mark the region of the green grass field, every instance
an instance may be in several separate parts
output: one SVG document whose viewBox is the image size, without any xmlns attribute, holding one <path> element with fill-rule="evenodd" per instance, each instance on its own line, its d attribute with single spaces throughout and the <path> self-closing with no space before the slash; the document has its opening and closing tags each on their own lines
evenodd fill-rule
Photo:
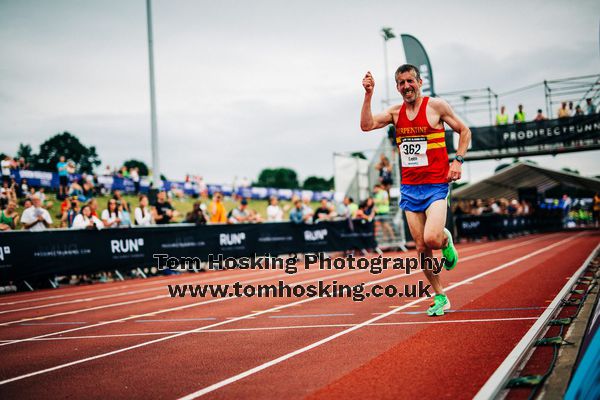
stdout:
<svg viewBox="0 0 600 400">
<path fill-rule="evenodd" d="M 181 199 L 171 199 L 172 204 L 182 217 L 176 222 L 182 222 L 188 212 L 192 210 L 194 202 L 199 201 L 208 206 L 210 199 L 195 199 L 186 197 Z M 57 228 L 60 227 L 60 206 L 61 202 L 56 200 L 56 193 L 46 193 L 47 198 L 46 203 L 53 203 L 48 209 L 53 220 L 53 227 Z M 268 200 L 249 200 L 249 208 L 257 212 L 266 220 L 266 209 L 268 205 Z M 137 196 L 129 195 L 123 195 L 124 199 L 129 203 L 132 212 L 139 203 Z M 109 196 L 96 197 L 99 205 L 99 215 L 107 206 Z M 280 206 L 285 209 L 284 220 L 289 219 L 289 211 L 294 206 L 288 201 L 280 201 Z M 225 207 L 228 212 L 239 204 L 227 197 L 224 202 Z M 319 207 L 319 202 L 311 202 L 311 206 L 314 210 Z M 18 210 L 20 216 L 23 211 L 23 207 L 19 206 Z M 288 208 L 286 212 L 286 205 Z"/>
</svg>

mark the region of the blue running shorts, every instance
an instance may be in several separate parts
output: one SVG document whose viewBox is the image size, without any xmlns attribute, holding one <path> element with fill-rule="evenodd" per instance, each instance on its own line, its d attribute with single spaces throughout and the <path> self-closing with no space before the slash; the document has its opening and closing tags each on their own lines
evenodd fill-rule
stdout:
<svg viewBox="0 0 600 400">
<path fill-rule="evenodd" d="M 404 211 L 420 212 L 424 212 L 434 201 L 447 199 L 449 192 L 449 185 L 445 183 L 440 184 L 430 184 L 408 185 L 407 184 L 401 185 L 401 199 L 399 205 Z"/>
</svg>

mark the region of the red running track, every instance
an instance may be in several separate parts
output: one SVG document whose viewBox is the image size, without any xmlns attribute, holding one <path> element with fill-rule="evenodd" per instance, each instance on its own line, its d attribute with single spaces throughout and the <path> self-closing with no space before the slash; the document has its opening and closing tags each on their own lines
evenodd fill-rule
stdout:
<svg viewBox="0 0 600 400">
<path fill-rule="evenodd" d="M 226 399 L 253 398 L 426 398 L 472 398 L 543 311 L 600 240 L 598 232 L 587 231 L 530 236 L 490 243 L 460 245 L 461 261 L 455 270 L 441 274 L 454 310 L 442 317 L 430 318 L 423 314 L 431 299 L 371 298 L 359 303 L 346 298 L 230 298 L 219 299 L 169 298 L 167 283 L 235 283 L 269 284 L 282 279 L 287 283 L 308 284 L 320 280 L 354 285 L 359 283 L 416 284 L 424 275 L 389 271 L 376 275 L 363 271 L 337 270 L 330 271 L 310 270 L 289 276 L 281 271 L 233 271 L 186 275 L 0 296 L 0 398 L 193 398 L 198 397 Z"/>
</svg>

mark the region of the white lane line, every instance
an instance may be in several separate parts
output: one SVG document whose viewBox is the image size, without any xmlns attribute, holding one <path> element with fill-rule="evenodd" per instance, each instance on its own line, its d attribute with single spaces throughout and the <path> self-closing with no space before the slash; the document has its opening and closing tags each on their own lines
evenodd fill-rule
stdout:
<svg viewBox="0 0 600 400">
<path fill-rule="evenodd" d="M 196 321 L 200 321 L 215 320 L 218 318 L 212 317 L 207 317 L 205 318 L 188 318 L 166 319 L 154 319 L 136 320 L 133 322 L 140 323 L 145 323 L 164 322 L 181 322 Z"/>
<path fill-rule="evenodd" d="M 23 322 L 41 320 L 61 316 L 78 314 L 84 312 L 94 311 L 104 309 L 116 307 L 144 302 L 153 301 L 158 299 L 171 298 L 170 295 L 157 295 L 155 296 L 147 297 L 140 299 L 132 300 L 123 302 L 111 303 L 99 306 L 82 308 L 68 311 L 45 315 L 34 317 L 28 317 L 17 320 L 9 321 L 0 323 L 0 327 L 15 324 L 19 324 Z M 280 274 L 273 277 L 284 277 L 289 276 L 288 274 Z M 235 282 L 228 279 L 226 282 L 231 285 Z M 162 287 L 163 292 L 167 287 L 166 285 Z M 266 277 L 258 279 L 261 280 L 267 279 Z M 308 272 L 302 271 L 303 274 Z M 203 282 L 199 284 L 205 284 Z"/>
<path fill-rule="evenodd" d="M 400 306 L 381 315 L 375 317 L 318 341 L 272 360 L 218 382 L 185 396 L 181 397 L 180 400 L 189 400 L 197 398 L 252 375 L 289 359 L 298 355 L 306 352 L 347 334 L 394 314 L 410 305 L 420 303 L 430 299 L 426 298 L 422 298 L 413 301 L 407 305 Z M 573 240 L 584 234 L 580 233 L 559 241 L 553 244 L 501 265 L 462 281 L 445 289 L 449 291 L 464 284 L 481 278 L 511 266 Z"/>
<path fill-rule="evenodd" d="M 0 385 L 42 374 L 117 354 L 138 348 L 213 328 L 219 326 L 247 319 L 253 318 L 259 315 L 305 303 L 321 299 L 320 297 L 314 297 L 301 300 L 269 309 L 256 313 L 251 313 L 246 315 L 190 330 L 127 347 L 62 364 L 52 367 L 0 381 Z M 410 305 L 429 299 L 430 298 L 423 298 L 407 304 L 380 316 L 367 321 L 345 331 L 340 334 L 329 337 L 297 351 L 270 362 L 275 364 L 301 353 L 344 334 L 360 328 L 367 324 L 374 322 Z M 204 389 L 210 391 L 229 383 L 224 383 L 232 379 L 237 380 L 271 366 L 267 363 L 252 370 L 250 370 Z M 520 260 L 529 258 L 541 251 L 544 251 L 565 242 L 575 239 L 583 234 L 583 233 L 570 237 L 538 251 L 519 258 L 514 261 L 502 265 L 505 267 L 514 264 Z M 365 286 L 370 286 L 375 284 L 397 279 L 401 279 L 410 275 L 402 274 L 366 283 Z M 49 334 L 27 339 L 0 344 L 0 346 L 53 335 Z M 363 272 L 365 270 L 360 270 L 338 275 L 343 276 Z M 225 297 L 206 302 L 204 304 L 214 301 L 221 301 L 235 298 Z M 492 272 L 487 272 L 476 276 L 477 277 L 484 276 Z M 74 328 L 74 330 L 83 329 L 87 327 Z M 325 279 L 331 279 L 335 276 L 330 276 Z M 493 272 L 501 268 L 497 267 Z M 470 281 L 474 279 L 468 279 L 464 281 Z M 313 281 L 317 280 L 308 280 L 308 282 Z M 297 286 L 302 283 L 296 283 Z"/>
<path fill-rule="evenodd" d="M 340 314 L 310 314 L 288 315 L 283 315 L 269 316 L 268 318 L 278 319 L 285 318 L 306 318 L 327 317 L 348 316 L 352 316 L 356 314 L 350 313 L 342 313 Z"/>
<path fill-rule="evenodd" d="M 88 323 L 86 322 L 49 322 L 45 323 L 23 323 L 18 325 L 25 326 L 29 326 L 48 325 L 82 325 Z"/>
<path fill-rule="evenodd" d="M 537 320 L 539 317 L 516 317 L 512 318 L 494 318 L 478 319 L 456 320 L 431 320 L 419 321 L 389 322 L 369 324 L 367 327 L 378 327 L 412 325 L 435 324 L 475 323 L 486 322 L 505 322 L 516 321 Z M 194 332 L 200 334 L 223 333 L 248 332 L 279 330 L 313 329 L 324 328 L 343 328 L 355 326 L 357 324 L 322 324 L 320 325 L 297 325 L 269 327 L 245 328 L 219 329 L 212 329 L 196 332 Z M 185 331 L 164 331 L 162 332 L 150 332 L 123 334 L 92 335 L 45 338 L 36 339 L 33 341 L 47 341 L 68 340 L 91 339 L 121 338 L 126 337 L 151 336 L 159 336 L 177 334 Z M 0 340 L 1 343 L 7 340 Z"/>
<path fill-rule="evenodd" d="M 236 299 L 239 299 L 236 297 L 225 297 L 223 298 L 217 298 L 210 300 L 188 304 L 176 307 L 169 308 L 131 316 L 108 321 L 104 321 L 94 324 L 66 330 L 49 333 L 28 338 L 15 340 L 8 342 L 0 343 L 0 347 L 29 341 L 35 339 L 77 331 L 117 323 L 149 316 L 155 316 L 164 313 L 178 311 L 199 306 Z M 354 271 L 332 275 L 321 276 L 294 283 L 290 283 L 290 286 L 299 285 L 310 282 L 329 279 L 356 274 L 364 271 Z M 242 282 L 245 284 L 253 283 L 274 278 L 275 277 L 270 276 Z"/>
<path fill-rule="evenodd" d="M 81 303 L 104 299 L 148 292 L 153 291 L 164 290 L 166 286 L 164 283 L 155 287 L 118 293 L 94 297 L 84 298 L 41 305 L 0 311 L 0 315 L 3 314 L 31 310 L 45 308 L 62 305 Z M 191 279 L 192 280 L 202 284 L 223 280 L 223 276 L 216 278 L 207 280 Z M 231 277 L 227 277 L 227 280 L 236 279 L 236 275 Z M 185 284 L 187 279 L 182 279 L 183 282 L 177 284 Z M 192 276 L 188 276 L 185 278 L 195 278 Z M 167 282 L 167 284 L 176 284 L 172 282 Z M 248 274 L 244 274 L 246 277 Z M 195 283 L 189 282 L 191 284 Z"/>
</svg>

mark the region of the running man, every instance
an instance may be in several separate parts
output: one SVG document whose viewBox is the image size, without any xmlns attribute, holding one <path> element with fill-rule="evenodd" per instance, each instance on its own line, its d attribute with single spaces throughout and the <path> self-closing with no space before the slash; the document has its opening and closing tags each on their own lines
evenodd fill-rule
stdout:
<svg viewBox="0 0 600 400">
<path fill-rule="evenodd" d="M 458 254 L 454 246 L 451 234 L 445 227 L 449 182 L 460 179 L 463 160 L 471 139 L 471 133 L 468 127 L 459 119 L 446 101 L 438 98 L 422 97 L 421 92 L 422 82 L 419 71 L 414 65 L 406 64 L 398 68 L 395 75 L 398 90 L 404 101 L 402 105 L 395 105 L 383 112 L 374 116 L 371 111 L 371 104 L 375 83 L 371 73 L 367 72 L 362 82 L 365 91 L 365 95 L 361 113 L 361 130 L 368 131 L 382 128 L 392 123 L 396 126 L 396 139 L 401 159 L 401 197 L 400 206 L 405 212 L 410 231 L 415 241 L 419 256 L 433 257 L 433 250 L 441 249 L 445 260 L 445 269 L 452 270 L 458 262 Z M 445 293 L 439 277 L 430 270 L 423 270 L 436 294 L 432 305 L 427 311 L 428 316 L 437 316 L 444 315 L 444 311 L 450 309 L 450 303 Z M 460 134 L 460 138 L 456 157 L 450 165 L 446 148 L 444 123 L 448 124 L 454 131 Z"/>
</svg>

